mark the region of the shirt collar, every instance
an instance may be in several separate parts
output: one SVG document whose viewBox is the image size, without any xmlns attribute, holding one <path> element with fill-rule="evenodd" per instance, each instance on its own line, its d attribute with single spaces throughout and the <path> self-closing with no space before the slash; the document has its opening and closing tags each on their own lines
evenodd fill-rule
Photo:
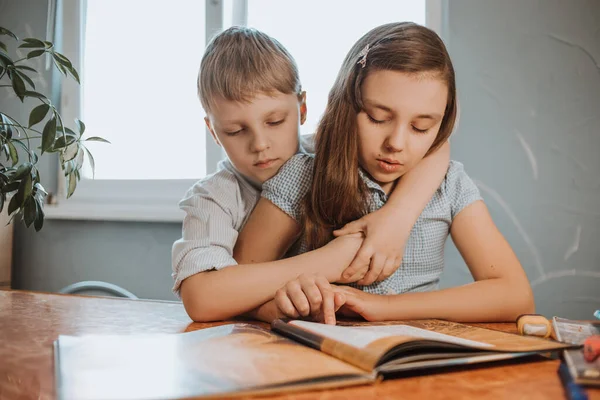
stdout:
<svg viewBox="0 0 600 400">
<path fill-rule="evenodd" d="M 230 160 L 226 158 L 220 162 L 222 168 L 226 169 L 235 175 L 239 182 L 243 184 L 246 188 L 251 190 L 260 192 L 262 189 L 262 185 L 259 183 L 253 181 L 238 171 L 233 165 Z"/>
<path fill-rule="evenodd" d="M 385 191 L 381 188 L 381 186 L 372 179 L 369 174 L 364 171 L 360 166 L 359 168 L 359 175 L 368 188 L 371 190 L 379 191 L 381 194 L 386 195 Z"/>
</svg>

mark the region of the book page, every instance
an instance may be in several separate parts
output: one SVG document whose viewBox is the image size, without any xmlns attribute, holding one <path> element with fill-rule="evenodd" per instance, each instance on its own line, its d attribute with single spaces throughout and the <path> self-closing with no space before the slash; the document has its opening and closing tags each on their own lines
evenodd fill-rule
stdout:
<svg viewBox="0 0 600 400">
<path fill-rule="evenodd" d="M 492 348 L 495 346 L 485 343 L 456 337 L 426 330 L 406 325 L 354 326 L 355 327 L 341 326 L 334 326 L 311 322 L 295 320 L 289 323 L 294 325 L 319 334 L 328 338 L 359 348 L 364 348 L 374 341 L 388 337 L 402 336 L 433 340 L 470 347 L 487 348 Z"/>
<path fill-rule="evenodd" d="M 223 396 L 230 398 L 233 393 L 266 392 L 274 388 L 281 392 L 288 385 L 307 387 L 323 385 L 344 386 L 372 381 L 374 377 L 367 377 L 363 371 L 318 351 L 298 344 L 264 329 L 246 324 L 231 324 L 179 334 L 117 335 L 59 336 L 56 347 L 57 357 L 56 369 L 59 386 L 60 399 L 107 400 L 115 399 L 184 398 L 200 396 Z"/>
</svg>

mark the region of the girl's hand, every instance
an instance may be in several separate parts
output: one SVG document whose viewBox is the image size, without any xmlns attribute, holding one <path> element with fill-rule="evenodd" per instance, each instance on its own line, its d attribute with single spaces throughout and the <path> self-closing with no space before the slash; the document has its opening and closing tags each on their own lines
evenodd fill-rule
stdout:
<svg viewBox="0 0 600 400">
<path fill-rule="evenodd" d="M 345 296 L 340 292 L 335 292 L 326 278 L 322 275 L 314 275 L 302 274 L 297 278 L 289 282 L 277 291 L 274 299 L 278 310 L 286 316 L 292 318 L 307 317 L 315 321 L 333 325 L 337 324 L 336 323 L 335 313 L 345 301 Z"/>
<path fill-rule="evenodd" d="M 347 286 L 335 286 L 335 291 L 344 296 L 345 300 L 344 304 L 339 309 L 337 314 L 348 317 L 361 317 L 370 322 L 383 320 L 382 313 L 382 308 L 386 300 L 386 296 L 367 293 L 355 288 Z"/>
<path fill-rule="evenodd" d="M 398 238 L 398 231 L 397 220 L 390 211 L 382 208 L 346 225 L 342 228 L 333 232 L 335 236 L 340 236 L 362 232 L 366 237 L 353 261 L 342 274 L 342 283 L 346 283 L 356 281 L 355 277 L 368 266 L 368 272 L 356 283 L 360 285 L 369 285 L 375 282 L 384 280 L 394 273 L 401 265 L 404 249 L 399 244 L 406 242 Z"/>
</svg>

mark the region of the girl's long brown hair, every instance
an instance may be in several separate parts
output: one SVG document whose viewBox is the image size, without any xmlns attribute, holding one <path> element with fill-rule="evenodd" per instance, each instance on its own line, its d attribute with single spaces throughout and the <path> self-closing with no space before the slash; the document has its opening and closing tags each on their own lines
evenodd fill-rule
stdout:
<svg viewBox="0 0 600 400">
<path fill-rule="evenodd" d="M 445 45 L 436 33 L 425 27 L 409 22 L 384 24 L 365 34 L 352 48 L 346 57 L 330 92 L 326 109 L 317 129 L 315 141 L 316 150 L 312 186 L 303 203 L 303 217 L 304 233 L 310 249 L 319 248 L 331 240 L 332 231 L 368 213 L 368 190 L 359 175 L 357 115 L 363 108 L 361 91 L 362 83 L 371 71 L 390 70 L 418 74 L 432 74 L 445 82 L 448 89 L 447 105 L 439 131 L 428 153 L 436 149 L 447 140 L 453 129 L 457 112 L 455 78 L 453 67 Z M 361 52 L 369 44 L 369 48 L 364 67 L 360 64 Z"/>
</svg>

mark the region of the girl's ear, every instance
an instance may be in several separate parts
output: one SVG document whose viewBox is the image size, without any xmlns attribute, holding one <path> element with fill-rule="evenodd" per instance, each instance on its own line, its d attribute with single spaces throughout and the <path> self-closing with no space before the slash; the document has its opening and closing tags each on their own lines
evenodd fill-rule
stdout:
<svg viewBox="0 0 600 400">
<path fill-rule="evenodd" d="M 210 132 L 213 139 L 218 146 L 222 146 L 220 142 L 211 125 L 210 121 L 208 117 L 205 117 L 204 120 L 207 127 Z"/>
<path fill-rule="evenodd" d="M 304 91 L 299 95 L 300 107 L 300 121 L 301 125 L 305 123 L 307 114 L 306 96 L 306 92 Z"/>
</svg>

